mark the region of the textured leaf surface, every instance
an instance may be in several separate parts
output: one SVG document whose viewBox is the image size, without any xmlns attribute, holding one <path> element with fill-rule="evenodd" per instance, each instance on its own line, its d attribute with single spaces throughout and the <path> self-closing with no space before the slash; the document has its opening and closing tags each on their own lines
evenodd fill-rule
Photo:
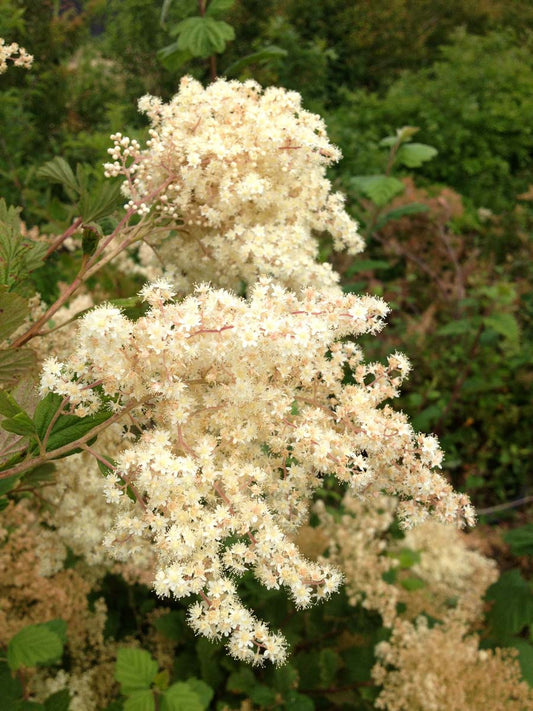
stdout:
<svg viewBox="0 0 533 711">
<path fill-rule="evenodd" d="M 158 666 L 156 662 L 147 651 L 138 649 L 122 648 L 118 650 L 115 672 L 115 678 L 121 685 L 122 693 L 127 694 L 148 688 L 157 674 Z"/>
<path fill-rule="evenodd" d="M 352 179 L 353 186 L 361 192 L 379 207 L 384 206 L 404 190 L 404 186 L 402 182 L 395 178 L 383 175 L 372 175 L 368 176 L 358 176 Z"/>
<path fill-rule="evenodd" d="M 0 385 L 5 386 L 12 385 L 18 381 L 31 370 L 36 366 L 36 357 L 34 351 L 27 349 L 14 349 L 16 350 L 0 351 Z"/>
<path fill-rule="evenodd" d="M 438 151 L 433 147 L 425 144 L 417 143 L 406 143 L 400 147 L 396 155 L 397 162 L 410 168 L 420 167 L 423 163 L 429 161 L 437 155 Z"/>
<path fill-rule="evenodd" d="M 51 662 L 56 660 L 62 655 L 63 645 L 59 636 L 46 625 L 32 625 L 24 628 L 11 639 L 8 645 L 7 658 L 10 668 L 15 671 L 22 667 L 33 667 L 37 665 Z"/>
<path fill-rule="evenodd" d="M 170 687 L 162 696 L 161 707 L 161 711 L 204 711 L 204 707 L 198 695 L 190 685 L 186 682 L 177 682 Z"/>
<path fill-rule="evenodd" d="M 10 293 L 0 293 L 0 342 L 7 338 L 21 326 L 29 312 L 26 300 L 18 294 Z"/>
</svg>

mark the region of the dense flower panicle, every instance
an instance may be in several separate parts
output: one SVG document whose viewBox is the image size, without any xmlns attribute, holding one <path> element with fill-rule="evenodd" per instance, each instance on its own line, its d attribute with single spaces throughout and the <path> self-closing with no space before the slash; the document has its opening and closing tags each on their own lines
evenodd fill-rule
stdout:
<svg viewBox="0 0 533 711">
<path fill-rule="evenodd" d="M 118 454 L 115 470 L 106 478 L 105 495 L 118 511 L 113 527 L 106 537 L 106 544 L 120 560 L 133 556 L 147 538 L 153 541 L 158 558 L 154 587 L 159 594 L 181 598 L 195 592 L 202 598 L 189 609 L 189 622 L 196 631 L 213 638 L 229 636 L 228 648 L 236 657 L 254 662 L 284 659 L 284 639 L 266 628 L 240 602 L 233 577 L 250 568 L 267 588 L 287 587 L 297 606 L 305 607 L 336 590 L 342 574 L 326 562 L 308 562 L 289 538 L 306 519 L 310 500 L 323 472 L 333 473 L 359 493 L 385 490 L 402 498 L 397 509 L 407 525 L 423 520 L 431 512 L 446 522 L 471 521 L 474 515 L 466 496 L 455 494 L 435 469 L 442 457 L 433 438 L 415 434 L 404 416 L 382 402 L 395 396 L 410 366 L 402 355 L 392 354 L 387 365 L 363 363 L 361 350 L 345 337 L 378 332 L 388 309 L 381 299 L 304 290 L 299 297 L 265 278 L 256 283 L 247 302 L 230 293 L 203 285 L 181 302 L 172 302 L 173 286 L 163 279 L 143 289 L 142 296 L 151 305 L 147 315 L 132 323 L 113 306 L 99 307 L 82 318 L 75 352 L 65 363 L 49 358 L 43 369 L 42 392 L 53 391 L 68 397 L 73 412 L 92 412 L 110 401 L 117 412 L 127 411 L 144 434 Z M 354 373 L 352 384 L 344 384 L 346 368 Z"/>
<path fill-rule="evenodd" d="M 28 69 L 31 67 L 34 57 L 25 50 L 25 49 L 14 42 L 10 44 L 6 44 L 5 40 L 0 37 L 0 74 L 4 73 L 8 67 L 7 62 L 12 61 L 14 65 Z"/>
<path fill-rule="evenodd" d="M 300 94 L 272 87 L 263 91 L 257 83 L 219 80 L 205 88 L 188 76 L 181 80 L 179 93 L 167 104 L 151 96 L 140 99 L 139 106 L 151 121 L 150 140 L 143 151 L 137 142 L 119 133 L 112 136 L 114 147 L 108 150 L 113 160 L 105 165 L 106 176 L 126 176 L 123 189 L 129 200 L 128 206 L 143 214 L 153 211 L 154 217 L 177 230 L 164 239 L 150 238 L 181 290 L 189 291 L 192 284 L 205 281 L 227 288 L 239 289 L 240 282 L 253 283 L 261 273 L 272 276 L 285 285 L 294 288 L 310 285 L 320 288 L 331 288 L 339 281 L 330 264 L 317 264 L 318 244 L 313 234 L 327 232 L 332 236 L 335 249 L 347 249 L 352 255 L 361 252 L 363 244 L 356 225 L 344 210 L 344 197 L 331 191 L 331 185 L 325 176 L 326 167 L 340 159 L 341 152 L 329 142 L 323 119 L 302 109 Z"/>
<path fill-rule="evenodd" d="M 400 621 L 395 625 L 390 640 L 377 645 L 376 652 L 379 660 L 372 673 L 375 682 L 383 687 L 375 703 L 375 708 L 390 711 L 443 711 L 447 709 L 467 709 L 471 711 L 528 711 L 533 708 L 533 691 L 526 682 L 521 680 L 521 673 L 516 650 L 510 649 L 483 650 L 479 648 L 479 638 L 475 635 L 469 635 L 467 625 L 456 620 L 430 628 L 425 618 L 421 618 L 415 623 Z"/>
</svg>

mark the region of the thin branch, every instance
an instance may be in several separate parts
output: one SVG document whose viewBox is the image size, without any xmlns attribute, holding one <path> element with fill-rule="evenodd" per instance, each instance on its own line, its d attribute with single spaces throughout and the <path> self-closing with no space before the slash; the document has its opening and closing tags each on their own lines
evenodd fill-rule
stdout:
<svg viewBox="0 0 533 711">
<path fill-rule="evenodd" d="M 533 502 L 533 494 L 525 497 L 512 501 L 490 507 L 479 509 L 477 509 L 477 515 L 486 515 L 510 509 L 519 507 Z"/>
</svg>

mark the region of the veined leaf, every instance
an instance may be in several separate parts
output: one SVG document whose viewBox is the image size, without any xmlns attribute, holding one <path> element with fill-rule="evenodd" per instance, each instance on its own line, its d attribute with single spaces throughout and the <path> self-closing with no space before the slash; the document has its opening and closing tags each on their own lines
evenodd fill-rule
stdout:
<svg viewBox="0 0 533 711">
<path fill-rule="evenodd" d="M 80 215 L 85 223 L 96 222 L 108 216 L 118 208 L 123 201 L 121 193 L 121 181 L 112 182 L 108 181 L 101 185 L 100 188 L 92 191 L 88 189 L 82 193 L 79 205 Z"/>
<path fill-rule="evenodd" d="M 49 392 L 37 405 L 34 412 L 33 419 L 38 437 L 42 440 L 46 433 L 51 421 L 59 408 L 63 400 L 62 396 Z"/>
<path fill-rule="evenodd" d="M 10 418 L 5 418 L 0 424 L 1 427 L 5 430 L 21 436 L 30 436 L 35 435 L 36 431 L 34 423 L 27 413 L 23 412 L 19 412 L 14 416 Z"/>
<path fill-rule="evenodd" d="M 18 484 L 20 480 L 20 475 L 15 475 L 1 479 L 0 480 L 0 496 L 8 493 L 14 489 Z"/>
<path fill-rule="evenodd" d="M 4 390 L 0 390 L 0 413 L 6 417 L 11 417 L 19 413 L 24 411 L 16 401 L 11 394 Z"/>
<path fill-rule="evenodd" d="M 395 178 L 384 175 L 373 175 L 369 176 L 358 176 L 353 178 L 351 182 L 353 186 L 371 200 L 376 206 L 381 207 L 385 205 L 404 190 L 404 186 L 402 182 Z"/>
<path fill-rule="evenodd" d="M 0 351 L 0 386 L 5 386 L 16 383 L 20 378 L 34 368 L 36 364 L 36 359 L 35 352 L 30 349 L 16 349 L 10 350 Z"/>
<path fill-rule="evenodd" d="M 80 192 L 80 186 L 69 164 L 64 158 L 57 156 L 43 165 L 37 172 L 36 176 L 46 178 L 52 182 L 62 184 L 69 191 L 74 194 L 69 197 L 73 197 Z"/>
<path fill-rule="evenodd" d="M 46 625 L 42 624 L 27 626 L 21 630 L 11 639 L 8 645 L 7 658 L 9 667 L 14 671 L 22 667 L 33 667 L 39 664 L 44 664 L 54 662 L 63 654 L 63 644 L 59 636 Z"/>
<path fill-rule="evenodd" d="M 172 29 L 172 34 L 179 35 L 177 43 L 177 49 L 184 51 L 189 51 L 193 56 L 200 57 L 207 57 L 215 53 L 219 53 L 223 52 L 227 41 L 234 39 L 234 31 L 232 27 L 225 22 L 216 20 L 211 17 L 192 17 L 182 21 Z"/>
<path fill-rule="evenodd" d="M 61 415 L 54 425 L 46 446 L 46 451 L 52 451 L 77 440 L 87 434 L 93 429 L 104 422 L 112 416 L 111 411 L 106 411 L 97 413 L 82 418 L 70 415 Z"/>
<path fill-rule="evenodd" d="M 153 692 L 149 689 L 144 689 L 142 690 L 134 691 L 124 702 L 123 707 L 124 711 L 155 711 L 155 701 Z"/>
<path fill-rule="evenodd" d="M 121 685 L 121 690 L 123 694 L 128 694 L 149 688 L 158 671 L 158 667 L 157 663 L 146 650 L 129 648 L 122 648 L 118 650 L 115 671 L 115 678 Z"/>
<path fill-rule="evenodd" d="M 202 709 L 207 709 L 214 695 L 213 689 L 207 684 L 203 681 L 195 678 L 188 678 L 187 681 L 187 685 L 194 691 L 198 698 L 200 702 Z"/>
<path fill-rule="evenodd" d="M 205 708 L 201 702 L 199 696 L 187 682 L 177 682 L 169 687 L 169 689 L 161 696 L 161 711 L 203 711 Z"/>
</svg>

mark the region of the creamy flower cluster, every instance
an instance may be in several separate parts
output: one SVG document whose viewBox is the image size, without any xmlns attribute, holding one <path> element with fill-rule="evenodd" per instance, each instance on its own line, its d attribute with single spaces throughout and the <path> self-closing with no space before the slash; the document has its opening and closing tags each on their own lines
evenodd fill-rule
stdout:
<svg viewBox="0 0 533 711">
<path fill-rule="evenodd" d="M 317 264 L 317 233 L 329 233 L 337 250 L 347 248 L 352 255 L 361 252 L 363 244 L 356 225 L 344 210 L 344 197 L 339 193 L 333 193 L 325 174 L 327 167 L 341 158 L 341 152 L 329 142 L 323 119 L 302 109 L 300 94 L 272 87 L 263 91 L 257 83 L 219 80 L 205 88 L 188 76 L 181 80 L 179 93 L 167 104 L 151 96 L 142 97 L 138 106 L 150 118 L 151 126 L 147 148 L 142 150 L 137 142 L 119 133 L 112 135 L 114 145 L 109 151 L 112 161 L 105 164 L 106 176 L 125 175 L 124 192 L 129 199 L 128 206 L 145 215 L 152 210 L 156 218 L 175 230 L 150 239 L 162 261 L 173 269 L 172 277 L 181 290 L 189 291 L 192 284 L 205 281 L 227 288 L 238 289 L 242 281 L 252 284 L 260 274 L 270 275 L 291 289 L 309 285 L 328 289 L 339 280 L 328 264 Z"/>
<path fill-rule="evenodd" d="M 10 44 L 6 44 L 5 40 L 0 37 L 0 74 L 1 74 L 7 71 L 8 66 L 7 62 L 12 61 L 14 65 L 28 69 L 31 67 L 34 57 L 25 50 L 25 49 L 14 42 Z"/>
<path fill-rule="evenodd" d="M 382 402 L 394 396 L 409 367 L 404 357 L 395 353 L 386 365 L 363 363 L 361 350 L 345 337 L 378 332 L 388 309 L 382 300 L 367 296 L 324 294 L 308 288 L 299 296 L 263 278 L 252 289 L 248 301 L 202 284 L 182 302 L 174 302 L 172 285 L 161 279 L 141 292 L 151 309 L 134 323 L 113 306 L 98 307 L 81 320 L 76 350 L 64 364 L 52 357 L 44 364 L 42 394 L 50 390 L 70 398 L 71 410 L 81 415 L 111 404 L 116 412 L 127 411 L 143 436 L 120 453 L 106 484 L 106 497 L 119 511 L 105 542 L 119 559 L 134 556 L 146 537 L 153 542 L 158 557 L 155 590 L 179 598 L 195 592 L 201 599 L 190 608 L 189 621 L 195 630 L 212 638 L 229 636 L 228 648 L 236 657 L 253 662 L 284 660 L 285 644 L 281 636 L 271 632 L 240 603 L 234 578 L 250 568 L 267 588 L 287 587 L 297 606 L 305 607 L 335 591 L 342 580 L 339 571 L 328 564 L 308 562 L 288 538 L 306 520 L 310 499 L 324 472 L 332 473 L 359 492 L 383 489 L 402 498 L 398 508 L 406 525 L 423 520 L 432 511 L 445 522 L 471 521 L 474 516 L 467 497 L 456 494 L 434 469 L 442 458 L 434 438 L 415 434 L 404 416 Z M 344 384 L 346 368 L 355 373 L 352 384 Z"/>
</svg>

